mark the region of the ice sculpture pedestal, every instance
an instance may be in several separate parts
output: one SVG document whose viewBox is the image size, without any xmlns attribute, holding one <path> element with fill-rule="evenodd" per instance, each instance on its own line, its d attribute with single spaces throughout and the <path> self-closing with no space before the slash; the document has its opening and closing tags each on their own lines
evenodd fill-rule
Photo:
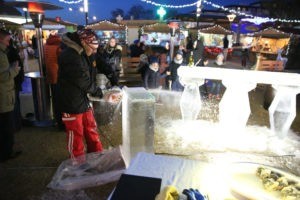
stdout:
<svg viewBox="0 0 300 200">
<path fill-rule="evenodd" d="M 243 82 L 239 80 L 233 80 L 229 81 L 224 79 L 222 82 L 225 87 L 226 87 L 226 91 L 223 96 L 222 100 L 220 101 L 219 108 L 219 122 L 222 127 L 226 127 L 230 129 L 239 131 L 245 127 L 247 123 L 249 117 L 251 113 L 248 93 L 257 86 L 256 84 L 249 82 Z"/>
<path fill-rule="evenodd" d="M 130 162 L 131 158 L 135 157 L 138 152 L 143 152 L 154 153 L 154 129 L 155 107 L 155 97 L 142 87 L 137 87 L 131 88 L 123 87 L 122 113 L 122 151 L 126 165 L 127 167 Z"/>
<path fill-rule="evenodd" d="M 273 88 L 275 88 L 277 92 L 269 108 L 269 115 L 271 130 L 279 135 L 279 137 L 283 138 L 288 131 L 293 121 L 296 116 L 296 96 L 300 91 L 300 87 L 284 86 L 277 86 L 273 85 Z"/>
</svg>

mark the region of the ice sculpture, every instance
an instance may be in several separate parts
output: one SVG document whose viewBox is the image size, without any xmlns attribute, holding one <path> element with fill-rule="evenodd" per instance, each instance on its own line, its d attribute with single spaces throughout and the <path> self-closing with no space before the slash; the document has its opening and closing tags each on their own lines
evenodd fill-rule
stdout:
<svg viewBox="0 0 300 200">
<path fill-rule="evenodd" d="M 250 107 L 249 103 L 248 92 L 255 87 L 257 83 L 272 84 L 277 90 L 275 97 L 269 109 L 270 123 L 271 128 L 278 136 L 283 137 L 289 129 L 296 115 L 296 100 L 295 96 L 300 92 L 300 75 L 295 73 L 258 71 L 232 69 L 205 67 L 195 67 L 181 66 L 178 70 L 178 74 L 183 85 L 185 85 L 185 92 L 189 92 L 189 85 L 193 85 L 198 81 L 203 82 L 204 79 L 213 79 L 222 80 L 222 82 L 226 87 L 226 91 L 220 103 L 219 120 L 221 124 L 233 128 L 240 128 L 245 127 L 250 114 Z M 185 112 L 189 112 L 187 109 Z"/>
<path fill-rule="evenodd" d="M 199 85 L 201 85 L 202 84 L 197 84 L 193 83 L 195 84 L 190 84 L 186 86 L 184 91 L 182 94 L 180 102 L 180 105 L 182 117 L 183 120 L 196 120 L 201 108 L 201 104 L 202 104 L 200 97 L 199 89 Z"/>
</svg>

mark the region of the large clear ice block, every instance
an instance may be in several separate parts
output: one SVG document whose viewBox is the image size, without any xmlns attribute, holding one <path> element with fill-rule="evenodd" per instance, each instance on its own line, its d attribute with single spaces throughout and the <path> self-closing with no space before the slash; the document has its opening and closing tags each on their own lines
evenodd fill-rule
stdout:
<svg viewBox="0 0 300 200">
<path fill-rule="evenodd" d="M 144 88 L 140 87 L 135 87 L 131 88 L 123 87 L 122 113 L 122 151 L 124 155 L 124 159 L 127 166 L 132 158 L 139 152 L 143 152 L 154 153 L 154 129 L 155 107 L 155 97 Z"/>
</svg>

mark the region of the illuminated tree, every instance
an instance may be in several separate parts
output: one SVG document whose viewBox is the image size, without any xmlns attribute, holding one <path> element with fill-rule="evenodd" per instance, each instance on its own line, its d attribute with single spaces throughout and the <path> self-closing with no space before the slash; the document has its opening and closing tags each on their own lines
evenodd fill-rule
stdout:
<svg viewBox="0 0 300 200">
<path fill-rule="evenodd" d="M 123 17 L 124 17 L 124 10 L 119 8 L 116 9 L 111 11 L 112 20 L 113 19 L 117 19 L 115 18 L 119 15 Z"/>
<path fill-rule="evenodd" d="M 263 7 L 269 11 L 270 15 L 270 17 L 278 18 L 293 19 L 298 19 L 300 16 L 300 11 L 299 13 L 300 5 L 300 1 L 298 0 L 262 0 L 262 7 Z"/>
</svg>

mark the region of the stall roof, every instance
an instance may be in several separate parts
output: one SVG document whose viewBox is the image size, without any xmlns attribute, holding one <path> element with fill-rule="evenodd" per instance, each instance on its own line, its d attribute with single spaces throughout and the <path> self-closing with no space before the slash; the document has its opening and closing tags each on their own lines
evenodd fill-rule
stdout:
<svg viewBox="0 0 300 200">
<path fill-rule="evenodd" d="M 155 24 L 146 25 L 142 27 L 143 31 L 147 33 L 152 32 L 158 32 L 165 33 L 169 33 L 170 29 L 168 25 L 169 24 L 163 23 L 153 23 Z"/>
<path fill-rule="evenodd" d="M 227 29 L 226 29 L 219 25 L 215 25 L 210 27 L 200 29 L 199 31 L 202 33 L 215 34 L 231 35 L 233 34 L 233 32 Z"/>
<path fill-rule="evenodd" d="M 118 23 L 118 24 L 127 25 L 125 26 L 132 27 L 140 27 L 145 25 L 149 25 L 152 24 L 157 23 L 157 20 L 123 20 L 119 22 Z"/>
<path fill-rule="evenodd" d="M 20 16 L 4 15 L 0 15 L 0 20 L 9 21 L 7 22 L 15 23 L 21 25 L 19 24 L 24 24 L 26 21 L 25 17 Z M 30 19 L 28 19 L 28 21 L 33 21 Z"/>
<path fill-rule="evenodd" d="M 58 30 L 64 28 L 66 28 L 68 26 L 74 27 L 74 29 L 75 29 L 77 25 L 73 23 L 60 20 L 61 21 L 55 21 L 57 20 L 50 18 L 48 18 L 44 20 L 43 24 L 42 29 L 47 30 Z M 25 29 L 31 29 L 31 30 L 35 29 L 35 28 L 32 22 L 25 24 L 23 24 L 22 28 Z"/>
<path fill-rule="evenodd" d="M 258 32 L 254 33 L 254 37 L 258 37 L 273 38 L 289 38 L 290 36 L 290 34 L 286 33 L 271 27 L 267 28 Z"/>
<path fill-rule="evenodd" d="M 118 31 L 122 30 L 126 30 L 127 28 L 127 26 L 115 23 L 110 22 L 110 21 L 105 20 L 103 21 L 98 22 L 91 24 L 87 25 L 87 29 L 88 28 L 95 30 L 120 30 Z"/>
</svg>

